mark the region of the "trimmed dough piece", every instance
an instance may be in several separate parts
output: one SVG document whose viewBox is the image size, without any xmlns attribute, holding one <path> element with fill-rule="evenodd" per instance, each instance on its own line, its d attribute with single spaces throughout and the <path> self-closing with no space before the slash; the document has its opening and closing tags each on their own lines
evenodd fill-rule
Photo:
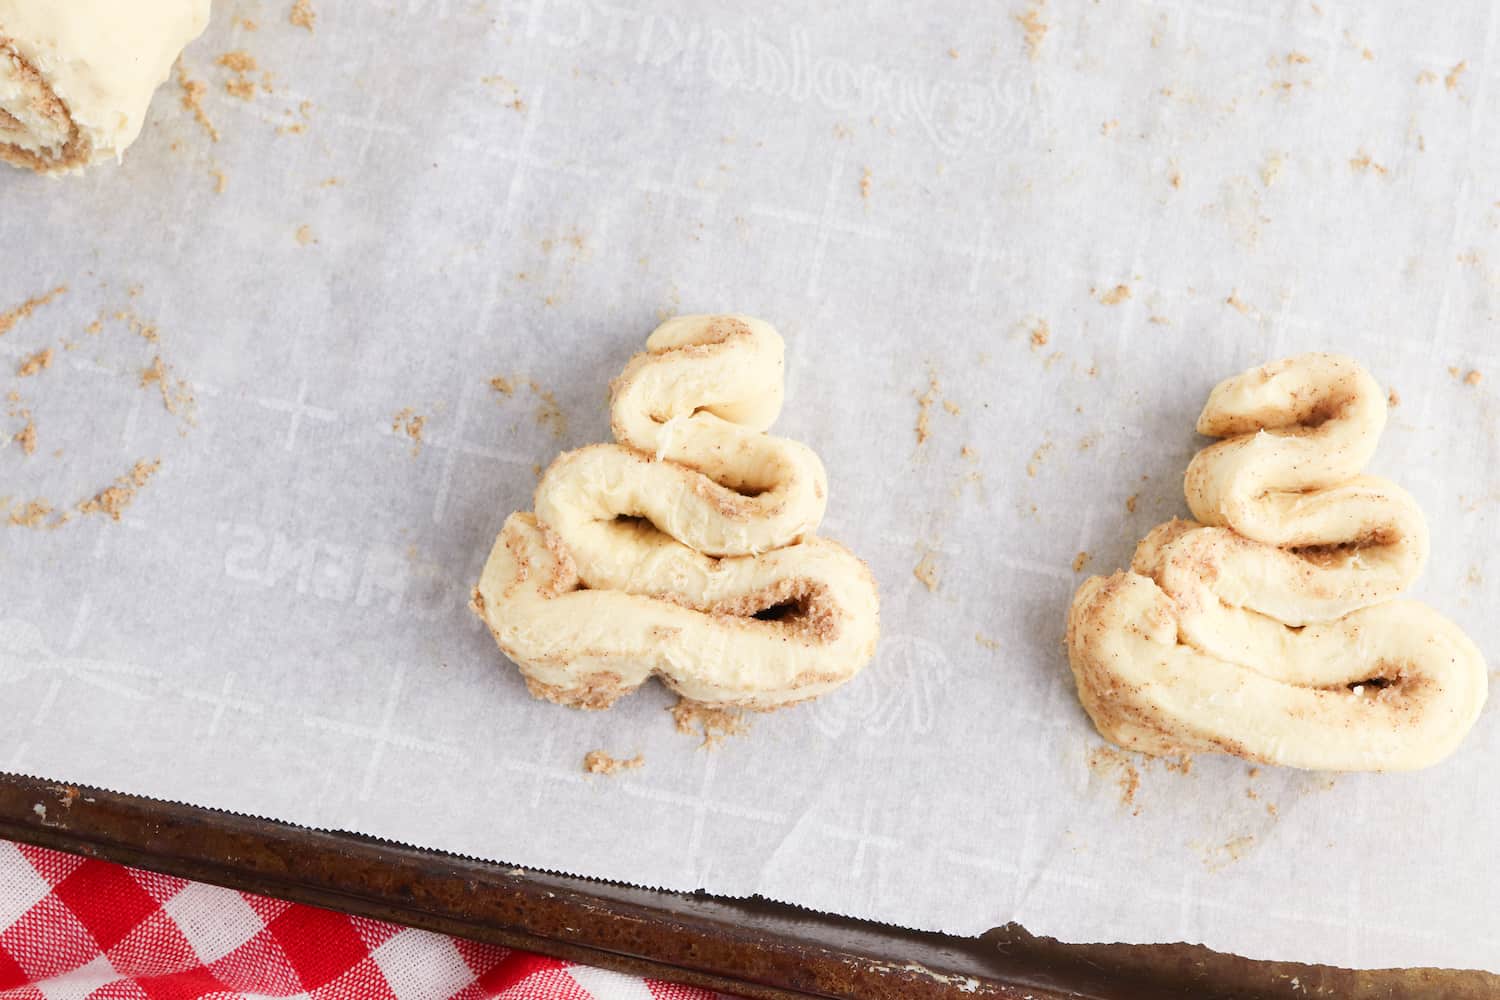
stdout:
<svg viewBox="0 0 1500 1000">
<path fill-rule="evenodd" d="M 1423 604 L 1391 600 L 1415 580 L 1429 554 L 1426 523 L 1411 497 L 1392 483 L 1362 474 L 1384 425 L 1384 394 L 1357 362 L 1331 355 L 1302 355 L 1230 378 L 1214 390 L 1199 422 L 1200 432 L 1227 438 L 1195 456 L 1184 485 L 1198 522 L 1174 521 L 1156 528 L 1139 545 L 1130 571 L 1085 581 L 1070 608 L 1067 644 L 1080 699 L 1102 735 L 1123 747 L 1155 754 L 1224 752 L 1267 763 L 1322 770 L 1410 770 L 1435 764 L 1453 751 L 1475 722 L 1488 694 L 1483 655 L 1456 625 Z"/>
<path fill-rule="evenodd" d="M 878 636 L 878 594 L 866 564 L 837 543 L 814 536 L 827 502 L 826 474 L 809 448 L 765 433 L 782 405 L 783 343 L 773 327 L 744 316 L 685 316 L 661 325 L 612 386 L 612 424 L 618 444 L 592 445 L 561 455 L 544 474 L 536 493 L 534 514 L 514 514 L 505 522 L 474 593 L 474 606 L 505 653 L 517 663 L 535 695 L 578 707 L 604 708 L 654 675 L 682 696 L 698 702 L 766 709 L 822 695 L 853 677 L 872 658 Z"/>
<path fill-rule="evenodd" d="M 204 30 L 209 18 L 210 0 L 0 0 L 0 160 L 40 172 L 72 172 L 104 159 L 118 159 L 139 134 L 154 90 L 166 80 L 181 50 Z"/>
</svg>

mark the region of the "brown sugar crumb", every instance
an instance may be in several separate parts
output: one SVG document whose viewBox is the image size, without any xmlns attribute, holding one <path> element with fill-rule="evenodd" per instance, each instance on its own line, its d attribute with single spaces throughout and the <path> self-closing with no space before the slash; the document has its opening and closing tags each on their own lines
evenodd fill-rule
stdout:
<svg viewBox="0 0 1500 1000">
<path fill-rule="evenodd" d="M 644 758 L 642 754 L 637 754 L 631 759 L 616 759 L 603 750 L 594 750 L 585 755 L 584 762 L 584 772 L 591 774 L 614 775 L 625 770 L 637 769 L 643 766 Z"/>
<path fill-rule="evenodd" d="M 1401 402 L 1401 397 L 1396 389 L 1393 386 L 1388 392 L 1388 407 L 1395 408 L 1399 406 Z"/>
<path fill-rule="evenodd" d="M 120 520 L 121 512 L 133 502 L 139 489 L 145 485 L 161 466 L 161 460 L 157 459 L 149 463 L 143 460 L 137 462 L 130 472 L 116 479 L 115 484 L 99 492 L 92 498 L 79 504 L 77 510 L 83 514 L 103 514 L 116 521 Z"/>
<path fill-rule="evenodd" d="M 970 445 L 963 445 L 960 450 L 961 457 L 973 461 L 977 460 L 978 456 L 976 451 Z"/>
<path fill-rule="evenodd" d="M 859 190 L 862 199 L 868 201 L 870 194 L 872 183 L 872 171 L 867 167 L 865 167 L 859 182 Z"/>
<path fill-rule="evenodd" d="M 46 518 L 54 509 L 49 501 L 39 499 L 29 501 L 10 511 L 9 516 L 9 522 L 11 526 L 35 529 L 41 527 Z"/>
<path fill-rule="evenodd" d="M 1088 765 L 1092 773 L 1101 777 L 1114 777 L 1118 786 L 1121 805 L 1127 807 L 1135 805 L 1135 797 L 1140 785 L 1140 772 L 1125 753 L 1110 747 L 1099 747 L 1089 753 Z M 1133 814 L 1139 814 L 1139 807 L 1133 809 Z"/>
<path fill-rule="evenodd" d="M 1049 27 L 1041 18 L 1041 11 L 1046 5 L 1047 0 L 1033 0 L 1024 13 L 1015 15 L 1015 19 L 1022 28 L 1024 45 L 1029 61 L 1036 62 L 1040 55 L 1040 49 Z"/>
<path fill-rule="evenodd" d="M 937 592 L 939 585 L 940 576 L 935 557 L 935 553 L 927 548 L 913 570 L 914 577 L 919 581 L 931 592 Z"/>
<path fill-rule="evenodd" d="M 51 348 L 46 348 L 29 357 L 17 369 L 17 377 L 29 377 L 37 375 L 41 371 L 50 367 L 53 361 L 54 353 Z"/>
<path fill-rule="evenodd" d="M 295 232 L 295 239 L 300 246 L 306 246 L 318 242 L 309 225 L 303 223 Z"/>
<path fill-rule="evenodd" d="M 289 14 L 289 23 L 295 26 L 303 28 L 310 32 L 314 32 L 317 15 L 308 0 L 295 0 Z"/>
<path fill-rule="evenodd" d="M 1051 442 L 1045 442 L 1035 450 L 1026 468 L 1027 477 L 1035 478 L 1038 473 L 1040 467 L 1053 446 Z"/>
<path fill-rule="evenodd" d="M 208 135 L 211 141 L 217 143 L 221 135 L 208 116 L 202 105 L 202 99 L 208 88 L 203 82 L 189 78 L 185 67 L 180 61 L 177 66 L 177 80 L 182 90 L 181 105 L 184 109 L 193 112 L 194 118 Z"/>
<path fill-rule="evenodd" d="M 425 416 L 416 414 L 412 408 L 408 407 L 403 409 L 395 415 L 390 429 L 396 433 L 403 433 L 413 441 L 412 453 L 414 456 L 420 453 L 423 441 L 422 437 L 426 418 Z"/>
<path fill-rule="evenodd" d="M 961 407 L 955 402 L 951 400 L 943 400 L 943 409 L 951 415 L 957 415 L 961 414 Z"/>
<path fill-rule="evenodd" d="M 1358 173 L 1362 173 L 1373 170 L 1377 175 L 1384 176 L 1388 174 L 1388 168 L 1374 161 L 1369 153 L 1362 148 L 1349 162 L 1351 169 Z"/>
<path fill-rule="evenodd" d="M 253 100 L 256 92 L 256 85 L 253 81 L 243 77 L 238 77 L 226 81 L 224 87 L 225 91 L 232 96 L 245 101 Z"/>
<path fill-rule="evenodd" d="M 1184 755 L 1177 758 L 1164 758 L 1163 763 L 1166 769 L 1170 772 L 1186 775 L 1191 774 L 1193 766 L 1194 758 L 1190 755 Z"/>
<path fill-rule="evenodd" d="M 1247 773 L 1249 778 L 1254 779 L 1258 777 L 1260 773 L 1260 767 L 1250 767 Z"/>
<path fill-rule="evenodd" d="M 941 385 L 934 370 L 929 365 L 927 390 L 915 395 L 919 408 L 915 429 L 918 446 L 924 445 L 930 436 L 931 428 L 931 414 L 933 405 L 939 401 L 941 390 Z M 945 401 L 944 407 L 951 415 L 960 412 L 956 404 Z"/>
<path fill-rule="evenodd" d="M 1251 311 L 1251 307 L 1237 296 L 1237 290 L 1232 290 L 1228 297 L 1225 299 L 1225 303 L 1230 306 L 1243 315 L 1248 315 Z"/>
<path fill-rule="evenodd" d="M 320 182 L 319 187 L 322 188 L 328 188 L 338 186 L 342 184 L 342 178 L 337 176 L 332 176 Z"/>
<path fill-rule="evenodd" d="M 37 430 L 34 422 L 27 413 L 27 423 L 15 438 L 20 445 L 25 455 L 30 456 L 34 454 L 37 448 Z"/>
<path fill-rule="evenodd" d="M 1447 90 L 1452 91 L 1457 89 L 1460 79 L 1467 69 L 1467 63 L 1465 59 L 1454 65 L 1444 78 L 1444 83 Z"/>
<path fill-rule="evenodd" d="M 6 335 L 19 321 L 29 318 L 36 309 L 48 304 L 61 295 L 66 294 L 68 290 L 67 286 L 58 286 L 45 294 L 28 299 L 19 306 L 4 312 L 0 312 L 0 336 Z"/>
<path fill-rule="evenodd" d="M 223 54 L 216 59 L 217 64 L 237 73 L 246 73 L 254 71 L 258 68 L 256 61 L 253 56 L 242 50 L 234 50 Z"/>
<path fill-rule="evenodd" d="M 504 396 L 510 397 L 514 391 L 514 386 L 512 382 L 503 376 L 496 376 L 489 379 L 489 384 L 492 389 Z"/>
<path fill-rule="evenodd" d="M 1470 386 L 1476 386 L 1480 385 L 1483 379 L 1483 373 L 1477 370 L 1470 370 L 1464 377 L 1463 382 Z"/>
<path fill-rule="evenodd" d="M 1030 332 L 1030 342 L 1032 350 L 1036 351 L 1047 345 L 1050 340 L 1050 327 L 1046 320 L 1037 320 Z"/>
<path fill-rule="evenodd" d="M 1080 572 L 1087 564 L 1091 557 L 1090 553 L 1086 551 L 1079 551 L 1076 555 L 1072 563 L 1072 568 L 1075 573 Z"/>
<path fill-rule="evenodd" d="M 1135 513 L 1138 503 L 1139 494 L 1132 494 L 1125 500 L 1125 506 L 1128 513 Z"/>
<path fill-rule="evenodd" d="M 240 26 L 246 31 L 251 32 L 258 32 L 258 23 L 252 19 L 245 17 L 239 19 Z"/>
<path fill-rule="evenodd" d="M 1131 288 L 1125 284 L 1118 284 L 1112 288 L 1100 293 L 1098 301 L 1102 304 L 1111 306 L 1119 304 L 1131 298 L 1132 294 Z"/>
<path fill-rule="evenodd" d="M 1273 818 L 1278 817 L 1278 807 L 1273 803 L 1267 802 L 1265 806 L 1267 814 Z"/>
<path fill-rule="evenodd" d="M 1113 133 L 1119 124 L 1119 119 L 1112 119 L 1101 124 L 1101 135 L 1107 136 Z"/>
<path fill-rule="evenodd" d="M 539 425 L 548 428 L 555 438 L 561 439 L 566 436 L 567 428 L 566 416 L 552 392 L 544 389 L 534 380 L 528 380 L 528 385 L 532 393 L 536 395 L 539 401 L 535 419 Z"/>
<path fill-rule="evenodd" d="M 1291 51 L 1286 58 L 1286 62 L 1290 64 L 1307 64 L 1311 62 L 1311 57 L 1298 51 Z"/>
<path fill-rule="evenodd" d="M 156 387 L 160 393 L 164 407 L 174 416 L 180 415 L 196 401 L 189 384 L 186 379 L 172 377 L 170 366 L 167 366 L 158 354 L 148 367 L 142 371 L 139 384 L 141 388 Z"/>
<path fill-rule="evenodd" d="M 702 748 L 711 748 L 720 745 L 727 737 L 741 735 L 748 731 L 748 720 L 740 709 L 708 705 L 681 697 L 678 702 L 670 708 L 676 730 L 683 735 L 702 735 Z"/>
<path fill-rule="evenodd" d="M 222 169 L 216 168 L 209 172 L 215 179 L 215 184 L 214 189 L 216 194 L 223 194 L 227 189 L 228 179 L 225 173 Z"/>
</svg>

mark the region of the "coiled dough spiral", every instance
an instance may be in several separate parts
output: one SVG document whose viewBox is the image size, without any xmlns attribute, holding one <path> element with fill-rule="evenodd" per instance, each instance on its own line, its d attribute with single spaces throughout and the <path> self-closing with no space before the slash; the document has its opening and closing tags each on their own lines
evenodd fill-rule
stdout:
<svg viewBox="0 0 1500 1000">
<path fill-rule="evenodd" d="M 821 695 L 852 678 L 873 655 L 879 633 L 876 583 L 865 564 L 838 543 L 815 536 L 826 505 L 826 477 L 821 461 L 806 446 L 765 434 L 782 408 L 783 341 L 768 323 L 745 316 L 683 316 L 662 324 L 612 385 L 612 429 L 618 443 L 588 446 L 559 456 L 538 483 L 534 514 L 514 514 L 504 523 L 474 594 L 474 607 L 538 696 L 582 708 L 605 708 L 654 674 L 688 700 L 767 709 Z"/>
<path fill-rule="evenodd" d="M 1378 385 L 1355 361 L 1334 355 L 1308 354 L 1256 368 L 1216 386 L 1198 422 L 1199 432 L 1224 439 L 1195 455 L 1184 480 L 1194 521 L 1172 521 L 1153 530 L 1138 546 L 1130 571 L 1084 582 L 1070 608 L 1067 646 L 1081 701 L 1103 736 L 1124 747 L 1151 753 L 1224 752 L 1267 763 L 1322 770 L 1409 770 L 1432 765 L 1451 753 L 1476 721 L 1488 692 L 1482 654 L 1457 626 L 1421 603 L 1392 600 L 1419 575 L 1429 553 L 1426 522 L 1411 496 L 1389 481 L 1362 474 L 1383 430 L 1387 403 Z"/>
</svg>

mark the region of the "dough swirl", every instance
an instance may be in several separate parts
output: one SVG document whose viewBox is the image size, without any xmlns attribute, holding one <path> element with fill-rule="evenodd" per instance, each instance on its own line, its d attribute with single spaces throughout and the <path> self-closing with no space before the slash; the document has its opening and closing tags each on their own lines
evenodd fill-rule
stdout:
<svg viewBox="0 0 1500 1000">
<path fill-rule="evenodd" d="M 496 541 L 475 593 L 474 606 L 537 695 L 566 704 L 602 709 L 655 674 L 683 696 L 699 702 L 768 708 L 821 695 L 852 678 L 873 655 L 878 632 L 878 596 L 869 568 L 840 545 L 814 535 L 826 505 L 826 475 L 819 459 L 806 447 L 765 433 L 780 412 L 783 342 L 768 323 L 742 316 L 685 316 L 661 325 L 612 386 L 612 428 L 618 444 L 592 445 L 561 455 L 544 474 L 535 494 L 535 514 L 512 514 Z"/>
<path fill-rule="evenodd" d="M 1375 381 L 1352 359 L 1308 353 L 1230 378 L 1215 388 L 1197 424 L 1200 432 L 1224 439 L 1195 455 L 1184 482 L 1195 521 L 1162 524 L 1140 542 L 1130 571 L 1085 581 L 1070 608 L 1067 646 L 1081 701 L 1103 736 L 1122 746 L 1151 753 L 1225 752 L 1268 763 L 1323 770 L 1408 770 L 1432 765 L 1451 753 L 1473 725 L 1486 698 L 1487 676 L 1481 653 L 1456 625 L 1422 603 L 1392 600 L 1419 575 L 1429 553 L 1426 523 L 1412 497 L 1391 482 L 1363 474 L 1385 424 L 1385 398 Z"/>
</svg>

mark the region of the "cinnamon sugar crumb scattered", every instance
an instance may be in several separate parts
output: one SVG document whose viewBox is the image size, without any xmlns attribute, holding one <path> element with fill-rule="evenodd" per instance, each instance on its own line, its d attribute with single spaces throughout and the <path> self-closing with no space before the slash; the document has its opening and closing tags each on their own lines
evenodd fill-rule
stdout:
<svg viewBox="0 0 1500 1000">
<path fill-rule="evenodd" d="M 1251 311 L 1251 307 L 1237 296 L 1237 290 L 1232 290 L 1228 297 L 1225 299 L 1225 303 L 1230 306 L 1243 315 L 1248 315 Z"/>
<path fill-rule="evenodd" d="M 1118 284 L 1112 288 L 1105 291 L 1099 295 L 1099 303 L 1106 305 L 1116 305 L 1132 298 L 1132 289 L 1127 284 Z"/>
<path fill-rule="evenodd" d="M 497 392 L 507 397 L 512 395 L 514 391 L 514 386 L 512 382 L 503 376 L 494 376 L 489 381 L 490 387 Z"/>
<path fill-rule="evenodd" d="M 961 407 L 954 401 L 945 399 L 943 403 L 944 410 L 951 415 L 959 415 L 961 412 Z"/>
<path fill-rule="evenodd" d="M 676 730 L 683 735 L 702 735 L 701 747 L 710 749 L 719 745 L 728 737 L 740 735 L 748 731 L 748 720 L 739 709 L 712 706 L 680 697 L 678 702 L 670 708 Z"/>
<path fill-rule="evenodd" d="M 960 450 L 961 457 L 973 461 L 977 460 L 978 456 L 976 451 L 970 445 L 963 445 Z"/>
<path fill-rule="evenodd" d="M 1455 64 L 1444 78 L 1445 88 L 1450 91 L 1456 90 L 1462 76 L 1467 71 L 1467 60 Z"/>
<path fill-rule="evenodd" d="M 1388 392 L 1388 407 L 1395 408 L 1399 406 L 1401 402 L 1401 397 L 1396 389 L 1393 386 Z"/>
<path fill-rule="evenodd" d="M 1128 513 L 1133 513 L 1136 511 L 1138 502 L 1138 494 L 1133 494 L 1125 500 L 1125 506 Z"/>
<path fill-rule="evenodd" d="M 1483 381 L 1483 373 L 1477 370 L 1470 370 L 1465 376 L 1463 380 L 1468 386 L 1478 386 Z"/>
<path fill-rule="evenodd" d="M 872 171 L 867 167 L 865 167 L 859 182 L 859 190 L 862 199 L 868 201 L 870 194 L 872 182 Z"/>
<path fill-rule="evenodd" d="M 552 392 L 544 389 L 533 379 L 528 381 L 528 385 L 533 394 L 537 396 L 539 401 L 536 413 L 536 420 L 538 424 L 549 429 L 555 438 L 561 439 L 566 436 L 567 430 L 566 416 Z"/>
<path fill-rule="evenodd" d="M 299 226 L 295 233 L 296 242 L 301 246 L 306 246 L 318 242 L 309 225 L 304 224 Z"/>
<path fill-rule="evenodd" d="M 924 585 L 931 593 L 938 590 L 940 577 L 935 558 L 935 553 L 930 549 L 926 549 L 921 558 L 913 570 L 914 577 Z"/>
<path fill-rule="evenodd" d="M 28 413 L 26 417 L 27 422 L 23 429 L 16 437 L 25 455 L 30 456 L 34 454 L 37 448 L 37 433 L 35 424 Z"/>
<path fill-rule="evenodd" d="M 79 504 L 77 510 L 83 514 L 103 514 L 116 521 L 120 520 L 121 512 L 133 503 L 138 490 L 145 485 L 161 466 L 161 460 L 157 459 L 151 462 L 138 461 L 128 473 L 116 479 L 115 484 L 101 491 L 92 498 Z"/>
<path fill-rule="evenodd" d="M 173 377 L 169 366 L 158 355 L 153 358 L 151 364 L 141 372 L 139 384 L 142 389 L 154 386 L 158 389 L 164 406 L 168 412 L 175 416 L 180 415 L 196 401 L 187 380 Z"/>
<path fill-rule="evenodd" d="M 48 500 L 36 499 L 23 504 L 9 513 L 9 523 L 13 526 L 35 529 L 41 527 L 45 519 L 54 509 Z"/>
<path fill-rule="evenodd" d="M 638 769 L 644 765 L 644 756 L 638 752 L 632 759 L 616 759 L 603 750 L 594 750 L 585 755 L 584 762 L 584 769 L 586 773 L 594 774 L 613 775 L 625 770 Z"/>
<path fill-rule="evenodd" d="M 1035 478 L 1041 465 L 1052 448 L 1052 443 L 1048 441 L 1039 446 L 1033 454 L 1026 468 L 1027 477 Z"/>
<path fill-rule="evenodd" d="M 1091 772 L 1100 777 L 1114 776 L 1119 790 L 1120 805 L 1128 807 L 1135 805 L 1135 797 L 1140 785 L 1140 772 L 1125 753 L 1110 747 L 1099 747 L 1089 753 L 1088 764 Z M 1133 810 L 1133 814 L 1138 815 L 1140 811 L 1138 807 Z"/>
<path fill-rule="evenodd" d="M 1286 58 L 1286 62 L 1290 64 L 1307 64 L 1312 62 L 1311 58 L 1305 54 L 1298 51 L 1291 51 Z"/>
<path fill-rule="evenodd" d="M 215 184 L 214 189 L 216 194 L 223 194 L 227 189 L 228 179 L 225 173 L 222 169 L 216 168 L 210 171 L 211 175 L 215 178 Z"/>
<path fill-rule="evenodd" d="M 393 419 L 391 430 L 398 434 L 403 433 L 413 441 L 412 453 L 414 456 L 420 453 L 423 441 L 422 437 L 425 423 L 426 416 L 416 414 L 412 408 L 408 407 L 398 412 Z"/>
<path fill-rule="evenodd" d="M 926 392 L 915 396 L 919 406 L 919 412 L 915 427 L 917 442 L 919 446 L 926 442 L 930 436 L 930 423 L 932 406 L 937 400 L 941 387 L 934 370 L 929 365 L 929 380 Z"/>
<path fill-rule="evenodd" d="M 1372 170 L 1382 177 L 1388 174 L 1388 168 L 1373 160 L 1370 154 L 1361 148 L 1357 155 L 1349 160 L 1351 169 L 1358 173 L 1362 173 Z"/>
<path fill-rule="evenodd" d="M 1074 573 L 1081 572 L 1091 557 L 1090 553 L 1086 551 L 1079 551 L 1076 555 L 1072 563 L 1072 568 Z"/>
<path fill-rule="evenodd" d="M 243 50 L 234 50 L 223 54 L 216 59 L 217 64 L 237 73 L 247 73 L 258 69 L 257 63 L 253 56 Z"/>
<path fill-rule="evenodd" d="M 0 336 L 4 336 L 19 322 L 30 317 L 35 310 L 50 303 L 58 297 L 67 293 L 69 287 L 61 285 L 42 295 L 28 299 L 19 306 L 4 312 L 0 312 Z"/>
<path fill-rule="evenodd" d="M 1038 60 L 1042 43 L 1050 27 L 1041 20 L 1041 12 L 1045 8 L 1047 0 L 1034 0 L 1022 14 L 1015 15 L 1015 19 L 1022 28 L 1024 45 L 1029 60 L 1033 62 Z"/>
<path fill-rule="evenodd" d="M 208 116 L 202 105 L 202 98 L 208 88 L 203 82 L 189 78 L 185 66 L 179 61 L 177 68 L 177 80 L 183 92 L 180 105 L 193 113 L 195 119 L 208 135 L 211 141 L 217 143 L 221 135 Z"/>
<path fill-rule="evenodd" d="M 316 14 L 308 0 L 295 0 L 289 14 L 289 23 L 295 26 L 303 28 L 310 32 L 315 31 Z"/>
<path fill-rule="evenodd" d="M 1186 755 L 1176 758 L 1163 758 L 1163 762 L 1166 769 L 1171 772 L 1187 775 L 1191 773 L 1193 768 L 1194 758 L 1190 755 Z"/>
<path fill-rule="evenodd" d="M 51 348 L 46 348 L 29 357 L 17 369 L 17 377 L 29 377 L 37 375 L 41 371 L 50 367 L 53 361 L 54 353 Z"/>
<path fill-rule="evenodd" d="M 258 23 L 252 19 L 243 16 L 239 21 L 240 25 L 245 31 L 252 32 L 258 31 Z"/>
<path fill-rule="evenodd" d="M 1039 319 L 1032 328 L 1030 334 L 1030 343 L 1033 351 L 1039 350 L 1050 342 L 1050 327 L 1046 320 Z"/>
</svg>

